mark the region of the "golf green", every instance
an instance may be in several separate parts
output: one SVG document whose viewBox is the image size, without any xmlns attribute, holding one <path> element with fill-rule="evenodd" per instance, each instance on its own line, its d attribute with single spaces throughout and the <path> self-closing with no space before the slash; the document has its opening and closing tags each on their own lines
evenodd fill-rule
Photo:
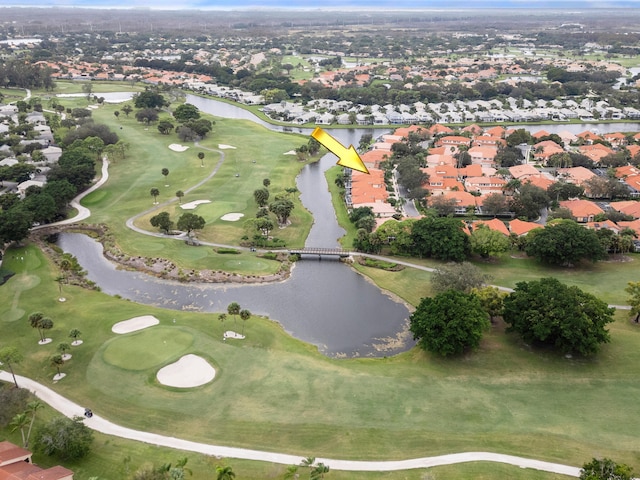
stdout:
<svg viewBox="0 0 640 480">
<path fill-rule="evenodd" d="M 164 364 L 186 352 L 193 343 L 194 339 L 193 334 L 174 327 L 168 327 L 156 326 L 142 331 L 117 337 L 107 342 L 102 355 L 106 363 L 126 370 L 141 371 Z"/>
</svg>

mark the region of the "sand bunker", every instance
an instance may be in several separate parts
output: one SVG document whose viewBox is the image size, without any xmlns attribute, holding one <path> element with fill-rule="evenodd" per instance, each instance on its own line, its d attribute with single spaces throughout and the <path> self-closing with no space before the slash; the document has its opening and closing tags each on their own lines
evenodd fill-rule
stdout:
<svg viewBox="0 0 640 480">
<path fill-rule="evenodd" d="M 223 149 L 236 149 L 236 147 L 234 146 L 224 144 L 220 144 L 219 143 L 218 148 Z"/>
<path fill-rule="evenodd" d="M 223 339 L 230 338 L 239 339 L 243 339 L 246 337 L 245 336 L 236 332 L 232 331 L 225 331 L 223 335 Z"/>
<path fill-rule="evenodd" d="M 116 323 L 112 328 L 112 332 L 119 334 L 124 334 L 140 330 L 159 324 L 159 320 L 155 317 L 151 315 L 144 315 L 127 320 Z"/>
<path fill-rule="evenodd" d="M 240 220 L 245 215 L 241 213 L 227 213 L 221 217 L 221 220 L 228 221 L 232 221 L 232 222 Z"/>
<path fill-rule="evenodd" d="M 211 203 L 211 201 L 209 200 L 198 200 L 187 203 L 181 205 L 181 208 L 187 210 L 191 210 L 195 209 L 198 205 L 203 204 Z"/>
<path fill-rule="evenodd" d="M 213 380 L 215 376 L 215 369 L 204 359 L 196 355 L 189 354 L 182 357 L 176 362 L 160 369 L 157 374 L 158 381 L 163 385 L 180 388 L 189 388 L 203 385 Z"/>
<path fill-rule="evenodd" d="M 183 152 L 185 151 L 190 147 L 179 144 L 170 144 L 168 148 L 174 151 L 179 152 Z"/>
<path fill-rule="evenodd" d="M 295 150 L 291 150 L 289 151 L 284 153 L 284 155 L 297 155 L 297 152 Z"/>
</svg>

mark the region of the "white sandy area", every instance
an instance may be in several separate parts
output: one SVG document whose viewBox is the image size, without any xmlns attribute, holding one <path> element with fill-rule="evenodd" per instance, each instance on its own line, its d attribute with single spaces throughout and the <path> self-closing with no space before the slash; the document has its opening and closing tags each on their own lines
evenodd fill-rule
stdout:
<svg viewBox="0 0 640 480">
<path fill-rule="evenodd" d="M 179 144 L 170 144 L 168 148 L 174 151 L 179 152 L 183 152 L 185 151 L 190 147 Z"/>
<path fill-rule="evenodd" d="M 236 149 L 236 147 L 234 146 L 229 145 L 225 144 L 220 144 L 219 143 L 218 148 L 223 149 Z"/>
<path fill-rule="evenodd" d="M 297 155 L 296 151 L 295 150 L 291 150 L 289 151 L 284 153 L 284 155 Z"/>
<path fill-rule="evenodd" d="M 221 217 L 221 220 L 228 221 L 237 221 L 244 217 L 244 214 L 240 213 L 227 213 Z"/>
<path fill-rule="evenodd" d="M 225 333 L 224 331 L 223 338 L 245 339 L 245 336 L 233 331 L 226 331 Z"/>
<path fill-rule="evenodd" d="M 124 334 L 140 330 L 159 324 L 159 320 L 155 317 L 151 315 L 145 315 L 143 316 L 135 317 L 128 320 L 122 321 L 115 324 L 112 328 L 112 332 L 119 334 Z"/>
<path fill-rule="evenodd" d="M 203 204 L 211 203 L 211 201 L 209 200 L 198 200 L 187 203 L 181 205 L 181 208 L 185 210 L 191 210 L 195 209 L 198 205 Z"/>
<path fill-rule="evenodd" d="M 157 374 L 158 381 L 163 385 L 181 388 L 189 388 L 203 385 L 213 380 L 215 376 L 215 369 L 203 358 L 193 354 L 189 354 L 182 357 L 176 362 L 160 369 Z"/>
</svg>

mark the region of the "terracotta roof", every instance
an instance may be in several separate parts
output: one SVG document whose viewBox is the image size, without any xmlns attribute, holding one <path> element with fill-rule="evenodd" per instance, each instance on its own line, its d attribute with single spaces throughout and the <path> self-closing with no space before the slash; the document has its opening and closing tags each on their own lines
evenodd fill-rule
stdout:
<svg viewBox="0 0 640 480">
<path fill-rule="evenodd" d="M 632 230 L 640 237 L 640 219 L 635 219 L 637 220 L 629 221 L 619 221 L 618 224 L 622 229 L 627 228 L 628 228 Z"/>
<path fill-rule="evenodd" d="M 509 172 L 514 178 L 518 179 L 525 176 L 540 176 L 540 171 L 530 164 L 522 164 L 520 165 L 516 165 L 508 168 Z"/>
<path fill-rule="evenodd" d="M 543 228 L 543 226 L 532 222 L 528 222 L 517 219 L 510 221 L 508 225 L 510 232 L 515 234 L 519 236 L 527 234 L 528 232 L 537 228 Z"/>
<path fill-rule="evenodd" d="M 610 202 L 610 207 L 624 214 L 633 216 L 634 218 L 639 219 L 640 217 L 640 201 L 619 201 L 617 202 Z"/>
<path fill-rule="evenodd" d="M 602 213 L 604 212 L 597 204 L 591 201 L 587 200 L 579 199 L 574 200 L 569 200 L 558 202 L 562 208 L 566 208 L 570 210 L 573 217 L 578 218 L 584 218 Z"/>
<path fill-rule="evenodd" d="M 630 165 L 625 165 L 627 166 L 622 166 L 615 169 L 615 175 L 617 178 L 621 178 L 629 176 L 640 175 L 640 169 L 634 166 Z"/>
<path fill-rule="evenodd" d="M 543 176 L 530 176 L 522 179 L 522 183 L 529 183 L 533 185 L 543 189 L 543 190 L 547 190 L 551 185 L 555 183 L 554 181 L 547 178 Z"/>
<path fill-rule="evenodd" d="M 597 175 L 585 167 L 579 166 L 580 167 L 562 168 L 557 170 L 559 176 L 562 175 L 566 177 L 568 182 L 573 183 L 577 185 L 581 185 L 587 180 Z"/>
<path fill-rule="evenodd" d="M 473 222 L 473 227 L 475 231 L 480 225 L 486 225 L 489 229 L 500 232 L 506 236 L 510 236 L 510 233 L 506 226 L 504 222 L 496 218 L 486 221 L 482 220 Z"/>
</svg>

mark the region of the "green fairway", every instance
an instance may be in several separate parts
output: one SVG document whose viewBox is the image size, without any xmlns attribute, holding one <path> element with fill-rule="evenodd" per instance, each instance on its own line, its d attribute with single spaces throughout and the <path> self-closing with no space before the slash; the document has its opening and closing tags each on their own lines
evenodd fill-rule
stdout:
<svg viewBox="0 0 640 480">
<path fill-rule="evenodd" d="M 15 308 L 26 311 L 22 317 L 9 323 L 13 343 L 27 356 L 17 370 L 49 385 L 54 372 L 47 360 L 72 327 L 82 330 L 83 345 L 72 348 L 73 358 L 62 367 L 67 377 L 51 387 L 81 404 L 93 405 L 94 411 L 114 421 L 138 429 L 183 436 L 193 440 L 308 455 L 357 459 L 398 459 L 471 450 L 493 451 L 579 465 L 597 452 L 634 465 L 640 464 L 636 447 L 640 420 L 630 399 L 640 394 L 636 379 L 640 372 L 640 332 L 622 313 L 611 327 L 612 340 L 595 359 L 568 359 L 548 351 L 530 349 L 497 325 L 488 333 L 478 352 L 456 359 L 441 359 L 416 350 L 387 359 L 333 360 L 320 355 L 316 349 L 288 336 L 277 323 L 254 316 L 245 325 L 246 340 L 221 340 L 226 329 L 240 330 L 230 316 L 223 324 L 215 314 L 166 311 L 108 297 L 102 293 L 65 286 L 66 303 L 57 302 L 57 286 L 49 262 L 34 248 L 9 251 L 6 267 L 17 272 L 0 290 L 0 316 Z M 216 381 L 195 389 L 173 389 L 160 386 L 154 379 L 158 368 L 189 352 L 201 355 L 216 366 Z M 156 315 L 161 325 L 119 337 L 110 331 L 115 322 L 145 314 Z M 51 345 L 37 346 L 37 333 L 28 324 L 27 315 L 37 309 L 54 319 Z M 41 281 L 15 302 L 15 284 L 32 284 L 31 276 Z M 23 264 L 15 255 L 31 259 Z"/>
<path fill-rule="evenodd" d="M 127 370 L 140 371 L 161 365 L 187 351 L 194 341 L 193 333 L 178 330 L 174 328 L 157 327 L 143 330 L 143 331 L 127 335 L 120 338 L 115 338 L 107 342 L 102 355 L 103 359 L 107 364 Z"/>
</svg>

